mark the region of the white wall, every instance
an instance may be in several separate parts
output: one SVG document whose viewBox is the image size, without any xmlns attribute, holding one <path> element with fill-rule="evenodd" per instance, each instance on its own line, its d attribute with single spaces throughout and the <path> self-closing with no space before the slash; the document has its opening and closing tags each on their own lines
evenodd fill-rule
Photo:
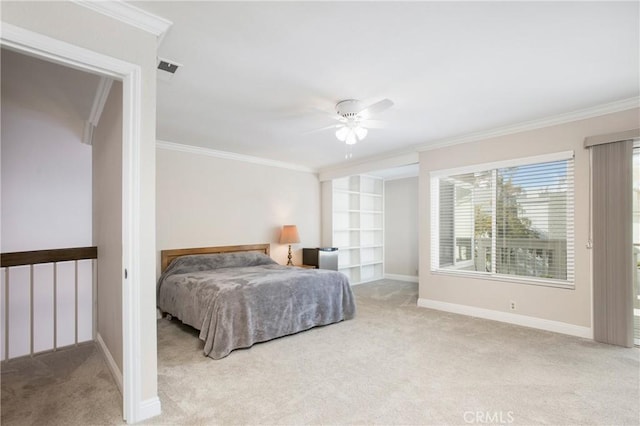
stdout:
<svg viewBox="0 0 640 426">
<path fill-rule="evenodd" d="M 97 290 L 97 331 L 118 368 L 121 376 L 123 369 L 122 278 L 123 264 L 122 239 L 122 83 L 114 82 L 93 136 L 93 243 L 98 249 Z"/>
<path fill-rule="evenodd" d="M 155 174 L 156 68 L 157 38 L 151 34 L 71 2 L 0 2 L 2 21 L 78 46 L 140 66 L 142 86 L 141 90 L 140 171 L 140 195 L 138 200 L 140 215 L 138 222 L 133 224 L 140 230 L 140 245 L 134 255 L 139 262 L 139 275 L 135 280 L 139 282 L 140 302 L 136 308 L 139 313 L 139 328 L 143 331 L 140 337 L 141 352 L 139 361 L 141 386 L 140 395 L 132 395 L 157 407 L 157 352 L 155 290 L 156 269 L 155 230 Z"/>
<path fill-rule="evenodd" d="M 509 301 L 516 301 L 516 314 L 570 325 L 563 328 L 572 334 L 587 335 L 591 327 L 591 313 L 592 309 L 590 272 L 591 268 L 590 251 L 586 247 L 589 231 L 588 213 L 589 209 L 589 154 L 583 147 L 584 137 L 615 132 L 639 127 L 639 110 L 635 109 L 530 131 L 422 152 L 420 158 L 420 202 L 419 206 L 420 222 L 420 273 L 419 296 L 424 305 L 424 301 L 436 301 L 499 312 L 509 312 Z M 575 151 L 575 289 L 571 290 L 475 278 L 430 273 L 431 236 L 430 231 L 430 196 L 429 173 L 432 171 L 564 151 Z"/>
<path fill-rule="evenodd" d="M 418 176 L 400 179 L 385 181 L 385 208 L 384 212 L 385 224 L 384 252 L 385 256 L 385 275 L 401 275 L 405 278 L 414 277 L 417 281 L 418 271 L 418 189 Z"/>
<path fill-rule="evenodd" d="M 71 70 L 2 49 L 1 124 L 1 223 L 2 231 L 0 242 L 2 252 L 25 251 L 92 246 L 91 203 L 91 147 L 80 142 L 83 121 L 82 112 L 75 109 L 69 99 L 73 97 L 73 87 L 51 87 L 52 80 L 44 79 L 41 71 L 50 76 L 57 73 L 68 73 L 64 80 L 90 84 L 92 79 L 75 70 Z M 30 335 L 29 266 L 9 268 L 9 358 L 30 354 Z M 53 264 L 34 265 L 34 353 L 54 348 L 53 315 Z M 75 344 L 75 268 L 73 262 L 62 262 L 57 265 L 57 347 Z M 79 309 L 78 314 L 78 341 L 92 340 L 92 260 L 78 262 Z M 4 315 L 2 315 L 0 346 L 0 358 L 5 359 Z M 3 313 L 5 308 L 5 275 L 3 269 L 1 294 Z"/>
<path fill-rule="evenodd" d="M 271 243 L 271 256 L 279 263 L 286 264 L 288 245 L 278 244 L 281 225 L 290 224 L 297 225 L 302 243 L 293 246 L 295 264 L 301 264 L 301 247 L 317 247 L 320 243 L 320 185 L 316 175 L 292 170 L 159 148 L 157 152 L 157 242 L 158 252 L 165 249 L 261 243 Z"/>
<path fill-rule="evenodd" d="M 91 147 L 80 142 L 83 118 L 66 103 L 63 97 L 56 99 L 38 93 L 40 89 L 26 67 L 40 66 L 44 62 L 3 50 L 2 61 L 1 191 L 2 195 L 1 214 L 2 235 L 1 250 L 7 252 L 91 246 Z M 80 72 L 73 70 L 74 75 Z"/>
</svg>

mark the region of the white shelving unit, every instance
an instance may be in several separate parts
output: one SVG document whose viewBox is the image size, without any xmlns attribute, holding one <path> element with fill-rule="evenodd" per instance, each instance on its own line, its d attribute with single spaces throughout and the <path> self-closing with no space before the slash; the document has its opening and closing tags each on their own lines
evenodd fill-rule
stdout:
<svg viewBox="0 0 640 426">
<path fill-rule="evenodd" d="M 324 230 L 331 230 L 330 234 L 325 232 L 325 243 L 339 248 L 339 270 L 350 278 L 351 285 L 384 278 L 384 180 L 368 176 L 360 175 L 337 179 L 324 183 L 330 187 L 323 189 L 323 200 L 325 208 L 323 212 Z"/>
</svg>

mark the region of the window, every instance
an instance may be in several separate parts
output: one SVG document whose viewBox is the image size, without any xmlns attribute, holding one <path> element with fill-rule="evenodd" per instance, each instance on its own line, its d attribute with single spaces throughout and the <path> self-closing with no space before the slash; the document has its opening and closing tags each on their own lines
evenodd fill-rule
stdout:
<svg viewBox="0 0 640 426">
<path fill-rule="evenodd" d="M 431 173 L 432 271 L 521 279 L 535 283 L 573 288 L 573 199 L 574 193 L 573 152 L 555 154 L 473 167 Z"/>
</svg>

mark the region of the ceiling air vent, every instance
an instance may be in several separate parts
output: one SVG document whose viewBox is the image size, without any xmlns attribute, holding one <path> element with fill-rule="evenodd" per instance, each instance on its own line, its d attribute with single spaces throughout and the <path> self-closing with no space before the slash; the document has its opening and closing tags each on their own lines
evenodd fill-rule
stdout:
<svg viewBox="0 0 640 426">
<path fill-rule="evenodd" d="M 169 62 L 165 60 L 161 59 L 159 60 L 158 69 L 160 70 L 168 72 L 172 74 L 173 74 L 178 70 L 179 66 L 178 64 Z"/>
<path fill-rule="evenodd" d="M 178 68 L 182 67 L 182 64 L 162 58 L 158 58 L 157 72 L 157 76 L 159 80 L 167 81 L 168 82 L 172 80 Z"/>
</svg>

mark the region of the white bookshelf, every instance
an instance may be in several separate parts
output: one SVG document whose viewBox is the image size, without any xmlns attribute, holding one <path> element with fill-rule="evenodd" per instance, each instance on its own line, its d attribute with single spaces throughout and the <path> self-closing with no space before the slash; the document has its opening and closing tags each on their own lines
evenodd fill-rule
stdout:
<svg viewBox="0 0 640 426">
<path fill-rule="evenodd" d="M 323 201 L 325 207 L 323 213 L 323 224 L 325 230 L 331 229 L 331 233 L 325 232 L 325 243 L 339 249 L 339 270 L 349 277 L 351 285 L 384 278 L 384 180 L 368 176 L 361 175 L 335 179 L 330 182 L 326 182 L 327 187 L 323 191 Z"/>
</svg>

